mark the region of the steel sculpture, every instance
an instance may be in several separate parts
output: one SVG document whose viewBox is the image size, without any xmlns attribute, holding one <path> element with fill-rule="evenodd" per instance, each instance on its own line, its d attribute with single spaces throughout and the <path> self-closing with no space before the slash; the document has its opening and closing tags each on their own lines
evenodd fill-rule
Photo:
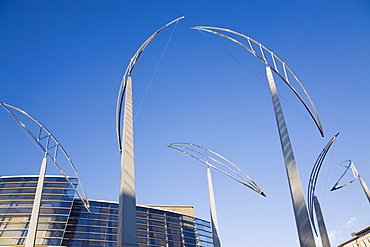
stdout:
<svg viewBox="0 0 370 247">
<path fill-rule="evenodd" d="M 311 223 L 317 236 L 317 231 L 315 225 L 314 215 L 313 210 L 315 208 L 316 217 L 318 220 L 318 224 L 320 232 L 320 235 L 323 247 L 330 247 L 330 244 L 327 232 L 322 214 L 320 205 L 318 200 L 316 196 L 315 197 L 315 192 L 318 176 L 324 160 L 330 148 L 340 133 L 338 132 L 326 145 L 321 152 L 318 157 L 312 169 L 309 181 L 308 190 L 308 209 L 310 217 Z"/>
<path fill-rule="evenodd" d="M 121 247 L 138 246 L 137 234 L 136 211 L 136 201 L 134 165 L 134 154 L 133 131 L 132 100 L 132 82 L 131 73 L 138 59 L 144 50 L 153 38 L 165 28 L 185 17 L 180 17 L 170 22 L 158 30 L 147 39 L 139 48 L 131 59 L 125 71 L 120 86 L 116 106 L 116 131 L 119 150 L 121 154 L 120 188 L 119 201 L 119 216 L 118 229 L 117 246 Z"/>
<path fill-rule="evenodd" d="M 76 169 L 70 158 L 62 146 L 46 127 L 33 117 L 26 112 L 9 104 L 1 102 L 0 104 L 20 126 L 27 134 L 44 152 L 44 157 L 41 164 L 37 187 L 36 189 L 30 222 L 26 239 L 25 244 L 26 247 L 33 247 L 36 239 L 37 227 L 41 202 L 42 192 L 46 170 L 47 162 L 48 157 L 53 162 L 55 166 L 68 182 L 81 200 L 88 211 L 90 210 L 88 198 Z M 78 179 L 78 184 L 83 195 L 81 195 L 77 188 L 62 169 L 58 162 L 58 156 L 59 154 L 63 155 L 72 169 L 76 178 Z M 30 119 L 37 124 L 37 133 L 31 131 L 17 116 L 15 112 L 19 112 Z"/>
<path fill-rule="evenodd" d="M 337 166 L 345 167 L 346 168 L 344 172 L 332 188 L 331 191 L 337 190 L 346 186 L 352 183 L 358 178 L 365 194 L 369 202 L 370 202 L 370 192 L 365 182 L 361 176 L 360 177 L 359 173 L 354 164 L 351 160 L 346 160 L 342 162 Z M 345 175 L 348 171 L 350 169 L 351 169 L 354 177 L 354 179 L 342 185 L 338 185 L 341 180 Z M 345 163 L 348 162 L 348 164 L 349 165 L 345 166 L 341 164 Z"/>
<path fill-rule="evenodd" d="M 281 145 L 283 153 L 288 179 L 295 217 L 297 230 L 298 232 L 300 245 L 303 247 L 308 247 L 315 246 L 314 238 L 308 214 L 301 183 L 293 152 L 285 121 L 273 76 L 272 71 L 281 78 L 297 97 L 306 109 L 317 127 L 321 135 L 324 136 L 323 129 L 317 112 L 314 103 L 301 82 L 292 70 L 280 58 L 267 48 L 260 43 L 245 35 L 228 29 L 215 27 L 201 26 L 197 26 L 193 28 L 202 31 L 209 32 L 225 38 L 241 46 L 251 53 L 265 64 L 266 68 L 266 74 L 272 98 L 275 115 L 279 132 Z M 306 102 L 292 85 L 289 80 L 289 75 L 293 77 L 295 81 L 299 84 L 309 102 L 308 105 Z M 245 45 L 237 40 L 214 30 L 222 31 L 236 35 L 246 39 L 249 45 Z M 257 46 L 259 49 L 255 51 L 254 46 Z M 269 54 L 269 57 L 265 55 L 265 52 Z"/>
<path fill-rule="evenodd" d="M 266 196 L 263 191 L 259 188 L 255 182 L 251 179 L 239 168 L 231 162 L 222 156 L 215 152 L 209 149 L 200 146 L 195 144 L 187 143 L 173 143 L 166 146 L 178 151 L 207 165 L 207 175 L 208 187 L 210 206 L 210 210 L 212 229 L 213 241 L 214 247 L 220 247 L 221 245 L 217 218 L 215 201 L 214 196 L 212 179 L 211 174 L 210 167 L 218 171 L 240 183 L 258 193 L 262 195 L 262 196 Z M 212 164 L 208 161 L 210 160 L 223 168 L 227 170 L 227 172 Z"/>
</svg>

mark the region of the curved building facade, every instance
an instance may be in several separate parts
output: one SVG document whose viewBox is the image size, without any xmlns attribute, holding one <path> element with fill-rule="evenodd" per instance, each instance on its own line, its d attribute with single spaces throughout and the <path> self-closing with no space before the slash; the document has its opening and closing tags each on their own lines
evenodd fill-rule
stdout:
<svg viewBox="0 0 370 247">
<path fill-rule="evenodd" d="M 104 247 L 115 247 L 117 239 L 118 219 L 118 203 L 95 200 L 90 200 L 90 213 L 86 210 L 81 200 L 76 198 L 74 190 L 64 177 L 56 176 L 46 176 L 43 189 L 35 246 L 81 246 Z M 192 213 L 176 210 L 176 206 L 143 206 L 137 206 L 137 226 L 139 247 L 157 246 L 162 247 L 213 247 L 210 222 L 193 217 Z M 38 176 L 9 176 L 0 178 L 0 246 L 24 246 L 28 231 L 37 184 Z M 77 183 L 76 178 L 71 181 Z"/>
</svg>

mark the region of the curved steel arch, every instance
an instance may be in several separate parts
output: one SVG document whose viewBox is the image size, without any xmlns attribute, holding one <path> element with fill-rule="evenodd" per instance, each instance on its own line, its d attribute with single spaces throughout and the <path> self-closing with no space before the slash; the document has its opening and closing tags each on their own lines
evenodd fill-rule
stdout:
<svg viewBox="0 0 370 247">
<path fill-rule="evenodd" d="M 302 187 L 288 131 L 280 101 L 274 79 L 273 72 L 274 71 L 296 95 L 306 109 L 316 125 L 321 135 L 324 136 L 323 129 L 315 107 L 311 99 L 303 85 L 298 78 L 288 66 L 278 57 L 271 51 L 256 41 L 247 36 L 228 29 L 214 27 L 200 26 L 193 28 L 202 31 L 206 31 L 228 39 L 246 49 L 260 60 L 264 62 L 272 101 L 281 144 L 291 197 L 294 213 L 295 221 L 299 240 L 301 247 L 311 247 L 316 246 L 306 204 Z M 313 113 L 311 110 L 303 99 L 289 82 L 288 73 L 291 74 L 301 87 L 310 103 L 313 110 Z M 237 35 L 247 39 L 250 48 L 233 38 L 215 31 L 213 30 L 219 30 Z M 280 62 L 279 66 L 283 68 L 284 72 L 284 75 L 280 74 L 276 61 Z M 260 55 L 258 55 L 252 44 L 253 43 L 259 47 Z M 271 58 L 266 58 L 264 50 L 270 54 Z"/>
<path fill-rule="evenodd" d="M 346 160 L 339 164 L 339 166 L 345 162 L 349 162 L 349 165 L 347 166 L 342 166 L 347 168 L 346 169 L 342 175 L 338 180 L 331 190 L 332 191 L 342 188 L 350 184 L 356 180 L 358 178 L 365 194 L 369 202 L 370 202 L 370 191 L 366 184 L 364 180 L 359 174 L 359 173 L 354 164 L 351 160 Z M 354 176 L 354 179 L 347 183 L 343 185 L 339 186 L 337 186 L 339 183 L 341 179 L 342 179 L 349 169 L 350 167 Z"/>
<path fill-rule="evenodd" d="M 254 191 L 266 197 L 263 191 L 259 188 L 255 182 L 251 179 L 239 168 L 234 164 L 222 156 L 215 152 L 209 149 L 200 146 L 195 144 L 187 143 L 173 143 L 166 146 L 174 149 L 207 165 L 229 177 L 242 184 Z M 234 174 L 234 176 L 211 164 L 207 160 L 203 160 L 183 150 L 185 150 L 193 152 L 213 161 L 222 166 Z M 207 154 L 207 152 L 211 153 L 230 165 L 238 171 L 236 171 L 219 161 L 212 157 Z M 198 148 L 204 150 L 206 154 L 204 154 L 196 150 L 192 147 Z"/>
<path fill-rule="evenodd" d="M 334 185 L 331 190 L 332 191 L 342 188 L 354 182 L 359 176 L 357 169 L 352 169 L 352 165 L 354 168 L 354 165 L 352 161 L 350 160 L 346 160 L 337 165 L 341 167 L 346 167 L 345 171 L 343 173 Z M 350 168 L 351 168 L 353 172 L 354 178 L 354 179 L 350 181 L 343 185 L 339 186 L 338 185 L 341 179 L 343 178 Z M 348 162 L 348 166 L 344 166 L 341 164 Z"/>
<path fill-rule="evenodd" d="M 318 176 L 324 160 L 330 148 L 340 133 L 338 132 L 326 145 L 321 152 L 318 157 L 315 163 L 311 172 L 309 181 L 308 190 L 308 209 L 310 217 L 311 223 L 316 234 L 317 236 L 317 231 L 315 226 L 314 215 L 313 216 L 314 201 L 316 185 Z"/>
<path fill-rule="evenodd" d="M 299 79 L 295 74 L 286 64 L 286 63 L 271 51 L 260 43 L 249 37 L 245 35 L 229 29 L 215 27 L 203 26 L 197 26 L 192 28 L 212 33 L 223 37 L 230 40 L 235 43 L 241 46 L 247 50 L 273 70 L 285 83 L 294 93 L 298 98 L 304 106 L 313 120 L 319 131 L 322 137 L 324 136 L 323 128 L 315 106 L 309 95 L 307 91 Z M 296 90 L 290 83 L 288 76 L 290 73 L 298 83 L 304 92 L 312 108 L 313 112 L 311 110 L 303 99 Z M 213 30 L 219 30 L 234 34 L 240 36 L 244 38 L 248 41 L 249 48 L 245 45 L 235 39 Z M 265 55 L 264 50 L 271 55 L 272 64 L 268 61 Z M 280 74 L 276 60 L 281 63 L 280 65 L 283 69 L 284 75 Z M 260 52 L 260 56 L 256 51 L 253 46 L 253 44 L 258 45 Z"/>
<path fill-rule="evenodd" d="M 128 77 L 130 77 L 132 71 L 138 59 L 144 50 L 147 46 L 154 38 L 154 37 L 164 29 L 175 22 L 179 21 L 179 20 L 184 18 L 184 16 L 182 16 L 168 23 L 159 29 L 148 38 L 139 48 L 131 59 L 126 69 L 121 82 L 118 94 L 116 105 L 116 133 L 118 142 L 119 150 L 120 151 L 122 151 L 122 146 L 121 137 L 122 115 L 121 117 L 122 109 L 122 104 L 127 81 Z"/>
<path fill-rule="evenodd" d="M 61 145 L 57 140 L 46 127 L 33 117 L 26 112 L 16 107 L 6 103 L 0 101 L 0 104 L 11 116 L 25 131 L 38 146 L 44 151 L 46 155 L 54 164 L 59 171 L 65 178 L 70 184 L 78 196 L 84 204 L 85 208 L 90 212 L 90 208 L 88 198 L 83 186 L 81 180 L 75 167 L 71 159 Z M 78 180 L 83 196 L 79 192 L 65 173 L 58 164 L 57 158 L 59 151 L 64 155 L 76 176 Z M 30 119 L 38 125 L 39 129 L 37 134 L 33 134 L 27 126 L 13 113 L 11 109 L 15 110 L 21 113 Z M 41 142 L 45 140 L 45 143 Z"/>
</svg>

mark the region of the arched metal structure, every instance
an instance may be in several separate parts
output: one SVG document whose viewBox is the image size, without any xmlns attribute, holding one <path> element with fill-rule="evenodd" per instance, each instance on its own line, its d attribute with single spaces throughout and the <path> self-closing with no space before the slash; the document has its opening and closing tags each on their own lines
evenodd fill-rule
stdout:
<svg viewBox="0 0 370 247">
<path fill-rule="evenodd" d="M 330 243 L 328 237 L 328 236 L 323 218 L 320 205 L 318 200 L 315 194 L 316 185 L 319 173 L 322 166 L 324 160 L 330 148 L 340 133 L 338 132 L 326 145 L 321 152 L 318 157 L 312 169 L 309 181 L 308 190 L 308 209 L 310 217 L 311 223 L 317 236 L 317 231 L 315 225 L 314 215 L 313 211 L 315 207 L 316 216 L 318 221 L 322 244 L 323 247 L 330 247 Z"/>
<path fill-rule="evenodd" d="M 352 183 L 359 177 L 360 183 L 369 202 L 370 202 L 370 192 L 365 182 L 362 177 L 360 177 L 359 173 L 354 164 L 351 160 L 346 160 L 342 162 L 337 166 L 345 167 L 346 168 L 344 172 L 332 188 L 331 191 L 337 190 L 346 186 Z M 350 181 L 345 184 L 341 185 L 338 186 L 338 185 L 340 181 L 345 175 L 348 171 L 350 169 L 351 169 L 354 177 L 354 179 Z M 344 166 L 341 164 L 348 162 L 348 166 Z"/>
<path fill-rule="evenodd" d="M 159 29 L 148 38 L 139 48 L 131 59 L 126 69 L 121 82 L 118 94 L 116 105 L 116 132 L 118 143 L 119 150 L 122 151 L 122 136 L 121 129 L 123 129 L 123 122 L 122 111 L 123 113 L 122 107 L 126 88 L 128 77 L 130 77 L 133 69 L 138 59 L 142 53 L 148 45 L 154 38 L 156 36 L 164 29 L 174 23 L 177 22 L 182 19 L 186 17 L 182 16 L 168 23 Z"/>
<path fill-rule="evenodd" d="M 255 182 L 251 179 L 239 168 L 231 162 L 222 156 L 217 153 L 213 151 L 195 144 L 187 143 L 173 143 L 166 146 L 178 151 L 207 165 L 207 175 L 208 187 L 210 206 L 210 211 L 212 228 L 213 238 L 213 243 L 214 247 L 221 247 L 220 235 L 219 232 L 215 202 L 213 188 L 212 178 L 211 174 L 210 167 L 218 171 L 240 183 L 263 196 L 266 196 L 263 191 L 259 188 Z M 209 160 L 210 160 L 228 171 L 228 173 L 218 167 L 210 163 Z M 210 156 L 213 155 L 214 157 Z M 229 174 L 232 173 L 233 175 Z"/>
<path fill-rule="evenodd" d="M 89 210 L 88 198 L 83 186 L 81 180 L 75 167 L 71 159 L 65 150 L 61 145 L 59 141 L 55 138 L 49 130 L 37 120 L 26 112 L 18 108 L 7 103 L 1 102 L 0 104 L 12 117 L 29 136 L 44 152 L 49 159 L 53 162 L 55 166 L 59 171 L 66 179 L 70 184 L 84 204 L 87 210 Z M 77 187 L 73 185 L 73 184 L 68 177 L 61 168 L 58 163 L 58 154 L 62 154 L 68 162 L 79 182 L 78 184 L 82 192 L 82 196 Z M 39 126 L 38 133 L 32 133 L 28 127 L 20 120 L 12 110 L 12 109 L 24 115 L 30 119 Z"/>
<path fill-rule="evenodd" d="M 26 112 L 9 104 L 1 102 L 0 104 L 29 136 L 44 152 L 44 157 L 42 161 L 34 201 L 30 222 L 26 239 L 25 244 L 26 247 L 33 247 L 35 243 L 36 237 L 39 214 L 42 194 L 44 179 L 46 171 L 47 160 L 48 158 L 53 162 L 55 166 L 70 184 L 88 211 L 90 210 L 88 198 L 76 169 L 71 159 L 61 145 L 46 127 L 33 117 Z M 83 195 L 81 195 L 77 188 L 62 169 L 58 162 L 58 154 L 62 154 L 72 169 L 74 174 L 78 180 L 78 184 Z M 37 126 L 37 133 L 33 132 L 17 116 L 16 112 L 20 113 L 32 120 Z"/>
<path fill-rule="evenodd" d="M 117 243 L 117 247 L 130 247 L 138 245 L 137 234 L 136 211 L 136 201 L 134 165 L 134 147 L 132 105 L 132 82 L 131 73 L 138 59 L 144 50 L 157 34 L 170 25 L 185 17 L 180 17 L 170 22 L 158 30 L 147 39 L 139 48 L 131 59 L 125 71 L 120 86 L 116 106 L 116 131 L 119 149 L 121 156 L 119 207 L 118 232 Z"/>
<path fill-rule="evenodd" d="M 263 196 L 266 196 L 263 191 L 259 188 L 255 182 L 251 179 L 239 168 L 231 162 L 222 156 L 215 152 L 209 149 L 200 146 L 195 144 L 187 143 L 174 143 L 166 145 L 167 146 L 193 158 L 220 172 L 229 177 L 240 183 Z M 208 160 L 211 160 L 217 164 L 228 170 L 228 173 L 216 166 L 211 164 Z M 207 153 L 213 154 L 216 158 L 214 158 Z M 196 150 L 195 147 L 204 152 L 204 153 Z M 207 160 L 204 160 L 200 157 L 204 157 Z M 221 161 L 217 160 L 218 157 Z M 199 157 L 194 156 L 199 155 Z M 227 163 L 225 164 L 221 162 Z"/>
<path fill-rule="evenodd" d="M 203 26 L 197 26 L 193 28 L 200 31 L 209 32 L 220 36 L 230 40 L 235 43 L 241 46 L 245 49 L 251 53 L 261 61 L 268 67 L 278 75 L 293 92 L 301 102 L 304 106 L 317 127 L 321 135 L 324 136 L 324 133 L 322 125 L 315 106 L 310 96 L 300 80 L 297 76 L 285 62 L 270 50 L 255 40 L 243 34 L 234 31 L 229 29 L 215 27 Z M 299 94 L 296 89 L 292 86 L 289 78 L 289 74 L 296 81 L 304 92 L 309 102 L 309 104 L 304 100 Z M 218 30 L 234 34 L 243 38 L 247 39 L 248 46 L 242 43 L 235 39 L 213 30 Z M 266 56 L 265 53 L 266 51 L 271 57 Z M 279 70 L 279 66 L 283 73 L 282 75 Z M 254 49 L 253 43 L 258 49 Z"/>
<path fill-rule="evenodd" d="M 292 70 L 288 67 L 284 61 L 277 56 L 270 50 L 260 43 L 245 35 L 228 29 L 215 27 L 201 26 L 197 26 L 193 28 L 202 31 L 209 32 L 225 38 L 239 45 L 251 53 L 265 64 L 266 68 L 266 74 L 273 103 L 277 125 L 279 132 L 281 145 L 283 153 L 288 179 L 293 206 L 300 245 L 303 247 L 309 247 L 316 246 L 309 218 L 299 175 L 294 156 L 288 132 L 281 106 L 272 71 L 282 79 L 285 83 L 293 92 L 301 102 L 308 112 L 318 129 L 321 135 L 324 136 L 323 129 L 315 106 L 309 95 L 301 82 Z M 308 104 L 291 84 L 289 80 L 289 75 L 292 76 L 302 89 L 309 102 Z M 239 36 L 247 40 L 248 45 L 245 45 L 239 41 L 224 34 L 217 32 L 221 31 Z M 254 46 L 258 46 L 260 54 L 258 53 Z M 265 56 L 266 51 L 271 56 Z M 284 74 L 280 74 L 281 70 Z"/>
</svg>

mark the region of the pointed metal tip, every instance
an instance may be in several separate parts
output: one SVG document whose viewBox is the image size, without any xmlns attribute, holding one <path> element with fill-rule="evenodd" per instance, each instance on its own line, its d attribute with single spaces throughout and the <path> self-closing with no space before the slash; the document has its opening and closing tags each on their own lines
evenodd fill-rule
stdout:
<svg viewBox="0 0 370 247">
<path fill-rule="evenodd" d="M 265 194 L 262 190 L 260 194 L 265 197 L 267 196 Z"/>
<path fill-rule="evenodd" d="M 335 191 L 337 189 L 334 187 L 329 191 Z"/>
</svg>

